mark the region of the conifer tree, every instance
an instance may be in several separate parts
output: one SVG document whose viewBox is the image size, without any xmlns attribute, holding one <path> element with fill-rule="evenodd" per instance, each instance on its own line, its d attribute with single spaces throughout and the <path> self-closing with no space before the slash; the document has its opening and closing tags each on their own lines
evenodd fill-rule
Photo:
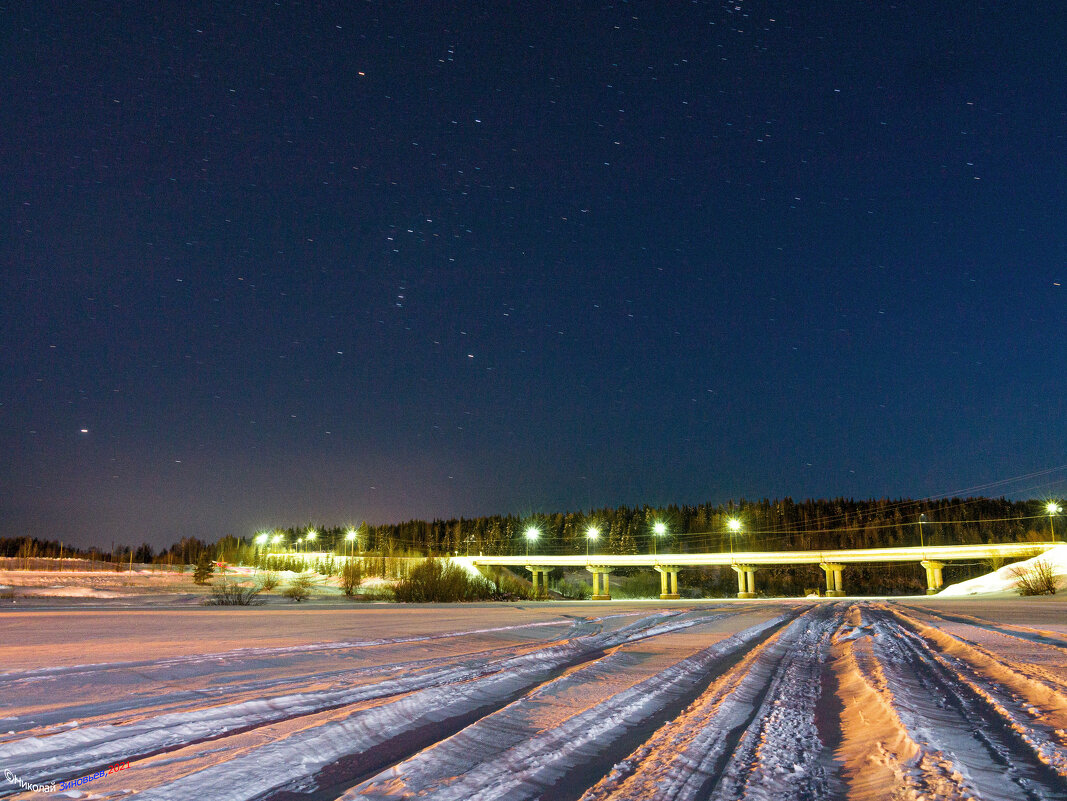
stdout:
<svg viewBox="0 0 1067 801">
<path fill-rule="evenodd" d="M 194 582 L 199 585 L 203 585 L 208 583 L 214 571 L 214 565 L 207 552 L 203 551 L 197 561 L 193 576 Z"/>
</svg>

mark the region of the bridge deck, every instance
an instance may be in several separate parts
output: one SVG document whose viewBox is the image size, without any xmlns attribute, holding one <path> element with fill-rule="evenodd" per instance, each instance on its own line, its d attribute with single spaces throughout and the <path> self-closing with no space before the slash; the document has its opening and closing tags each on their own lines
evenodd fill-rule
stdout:
<svg viewBox="0 0 1067 801">
<path fill-rule="evenodd" d="M 681 566 L 772 565 L 835 563 L 840 564 L 968 560 L 975 559 L 1031 557 L 1062 543 L 1058 542 L 967 545 L 940 545 L 936 546 L 804 551 L 710 553 L 623 555 L 580 554 L 576 555 L 482 556 L 470 557 L 475 565 L 519 566 L 534 565 L 547 567 L 580 566 L 620 567 L 625 566 Z"/>
</svg>

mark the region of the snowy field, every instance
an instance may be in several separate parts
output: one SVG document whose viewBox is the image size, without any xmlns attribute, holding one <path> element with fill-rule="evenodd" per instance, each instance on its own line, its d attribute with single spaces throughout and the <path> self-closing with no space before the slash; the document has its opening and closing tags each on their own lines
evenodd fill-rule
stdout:
<svg viewBox="0 0 1067 801">
<path fill-rule="evenodd" d="M 35 608 L 5 603 L 0 610 L 0 794 L 4 798 L 39 798 L 49 793 L 21 789 L 17 783 L 56 783 L 55 797 L 211 801 L 246 799 L 774 799 L 1067 799 L 1067 601 L 1041 600 L 753 601 L 504 604 L 424 607 L 383 605 L 235 608 L 130 608 L 123 599 L 99 602 L 40 600 Z M 63 790 L 63 784 L 129 764 L 120 770 Z"/>
</svg>

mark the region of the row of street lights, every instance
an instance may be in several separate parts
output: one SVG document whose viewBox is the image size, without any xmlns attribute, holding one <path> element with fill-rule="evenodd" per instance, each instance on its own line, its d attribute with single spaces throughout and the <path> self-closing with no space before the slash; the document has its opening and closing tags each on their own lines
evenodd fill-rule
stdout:
<svg viewBox="0 0 1067 801">
<path fill-rule="evenodd" d="M 668 535 L 668 527 L 663 521 L 656 521 L 652 527 L 652 550 L 653 556 L 658 555 L 658 538 Z M 536 526 L 529 526 L 524 533 L 526 544 L 526 556 L 530 556 L 530 547 L 542 534 Z M 585 532 L 586 544 L 586 557 L 590 555 L 590 544 L 596 542 L 600 536 L 600 528 L 591 525 Z M 740 532 L 742 526 L 740 520 L 736 518 L 731 518 L 726 522 L 731 534 L 730 538 L 731 552 L 733 552 L 733 537 Z"/>
<path fill-rule="evenodd" d="M 278 545 L 285 537 L 281 534 L 276 534 L 272 536 L 265 532 L 260 532 L 253 540 L 257 547 L 261 547 L 269 543 L 273 545 Z M 318 536 L 317 532 L 314 528 L 310 528 L 305 535 L 296 539 L 297 551 L 303 543 L 305 552 L 308 552 L 308 546 L 316 540 Z M 345 536 L 346 546 L 349 556 L 354 555 L 353 550 L 353 545 L 359 533 L 354 529 L 349 529 Z"/>
<path fill-rule="evenodd" d="M 1051 540 L 1055 541 L 1054 517 L 1064 511 L 1063 507 L 1056 502 L 1051 501 L 1046 504 L 1046 511 L 1049 517 L 1050 533 Z M 726 525 L 729 532 L 730 552 L 734 553 L 734 538 L 742 531 L 742 523 L 740 519 L 733 517 L 726 520 Z M 658 539 L 668 533 L 667 525 L 660 521 L 653 523 L 652 554 L 657 556 L 657 547 Z M 526 529 L 525 534 L 527 545 L 527 556 L 529 556 L 530 544 L 539 538 L 540 532 L 538 528 L 531 526 Z M 593 526 L 586 530 L 586 555 L 589 556 L 589 544 L 597 540 L 601 532 L 597 527 Z M 925 513 L 919 516 L 919 530 L 921 547 L 925 547 L 922 525 L 929 522 Z"/>
<path fill-rule="evenodd" d="M 652 552 L 654 556 L 658 555 L 658 539 L 668 534 L 668 527 L 663 521 L 655 521 L 652 527 Z M 734 553 L 734 538 L 742 531 L 742 521 L 734 516 L 725 522 L 729 532 L 730 552 Z M 531 545 L 539 539 L 541 532 L 537 527 L 531 525 L 525 529 L 524 536 L 526 543 L 526 555 L 529 556 Z M 283 535 L 277 534 L 272 536 L 262 531 L 254 539 L 255 545 L 260 546 L 270 543 L 277 546 L 283 539 Z M 1055 539 L 1053 518 L 1064 510 L 1058 503 L 1049 501 L 1046 506 L 1049 519 L 1051 539 Z M 599 539 L 601 532 L 597 526 L 591 526 L 585 531 L 586 547 L 586 557 L 590 555 L 590 546 Z M 355 554 L 353 546 L 358 534 L 356 530 L 350 529 L 345 534 L 346 548 L 350 556 Z M 304 537 L 296 539 L 298 550 L 301 543 L 305 544 L 305 553 L 309 543 L 316 540 L 317 532 L 311 527 Z M 922 524 L 928 522 L 925 514 L 921 514 L 919 520 L 920 543 L 924 546 Z"/>
</svg>

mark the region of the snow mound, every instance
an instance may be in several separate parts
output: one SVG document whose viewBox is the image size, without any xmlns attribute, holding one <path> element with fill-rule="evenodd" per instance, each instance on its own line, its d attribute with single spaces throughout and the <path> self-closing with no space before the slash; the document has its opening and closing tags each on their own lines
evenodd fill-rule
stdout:
<svg viewBox="0 0 1067 801">
<path fill-rule="evenodd" d="M 82 586 L 65 586 L 58 585 L 50 587 L 19 587 L 19 595 L 23 597 L 71 597 L 94 598 L 111 598 L 130 597 L 128 593 L 123 593 Z"/>
<path fill-rule="evenodd" d="M 484 580 L 484 576 L 474 564 L 474 558 L 466 556 L 453 556 L 448 558 L 452 563 L 464 569 L 473 578 L 480 580 Z"/>
<path fill-rule="evenodd" d="M 1067 588 L 1067 544 L 1060 544 L 1031 559 L 1010 564 L 991 573 L 948 586 L 936 595 L 946 597 L 984 595 L 1017 595 L 1015 570 L 1032 568 L 1038 561 L 1043 561 L 1051 565 L 1057 580 L 1057 585 L 1060 590 Z"/>
</svg>

